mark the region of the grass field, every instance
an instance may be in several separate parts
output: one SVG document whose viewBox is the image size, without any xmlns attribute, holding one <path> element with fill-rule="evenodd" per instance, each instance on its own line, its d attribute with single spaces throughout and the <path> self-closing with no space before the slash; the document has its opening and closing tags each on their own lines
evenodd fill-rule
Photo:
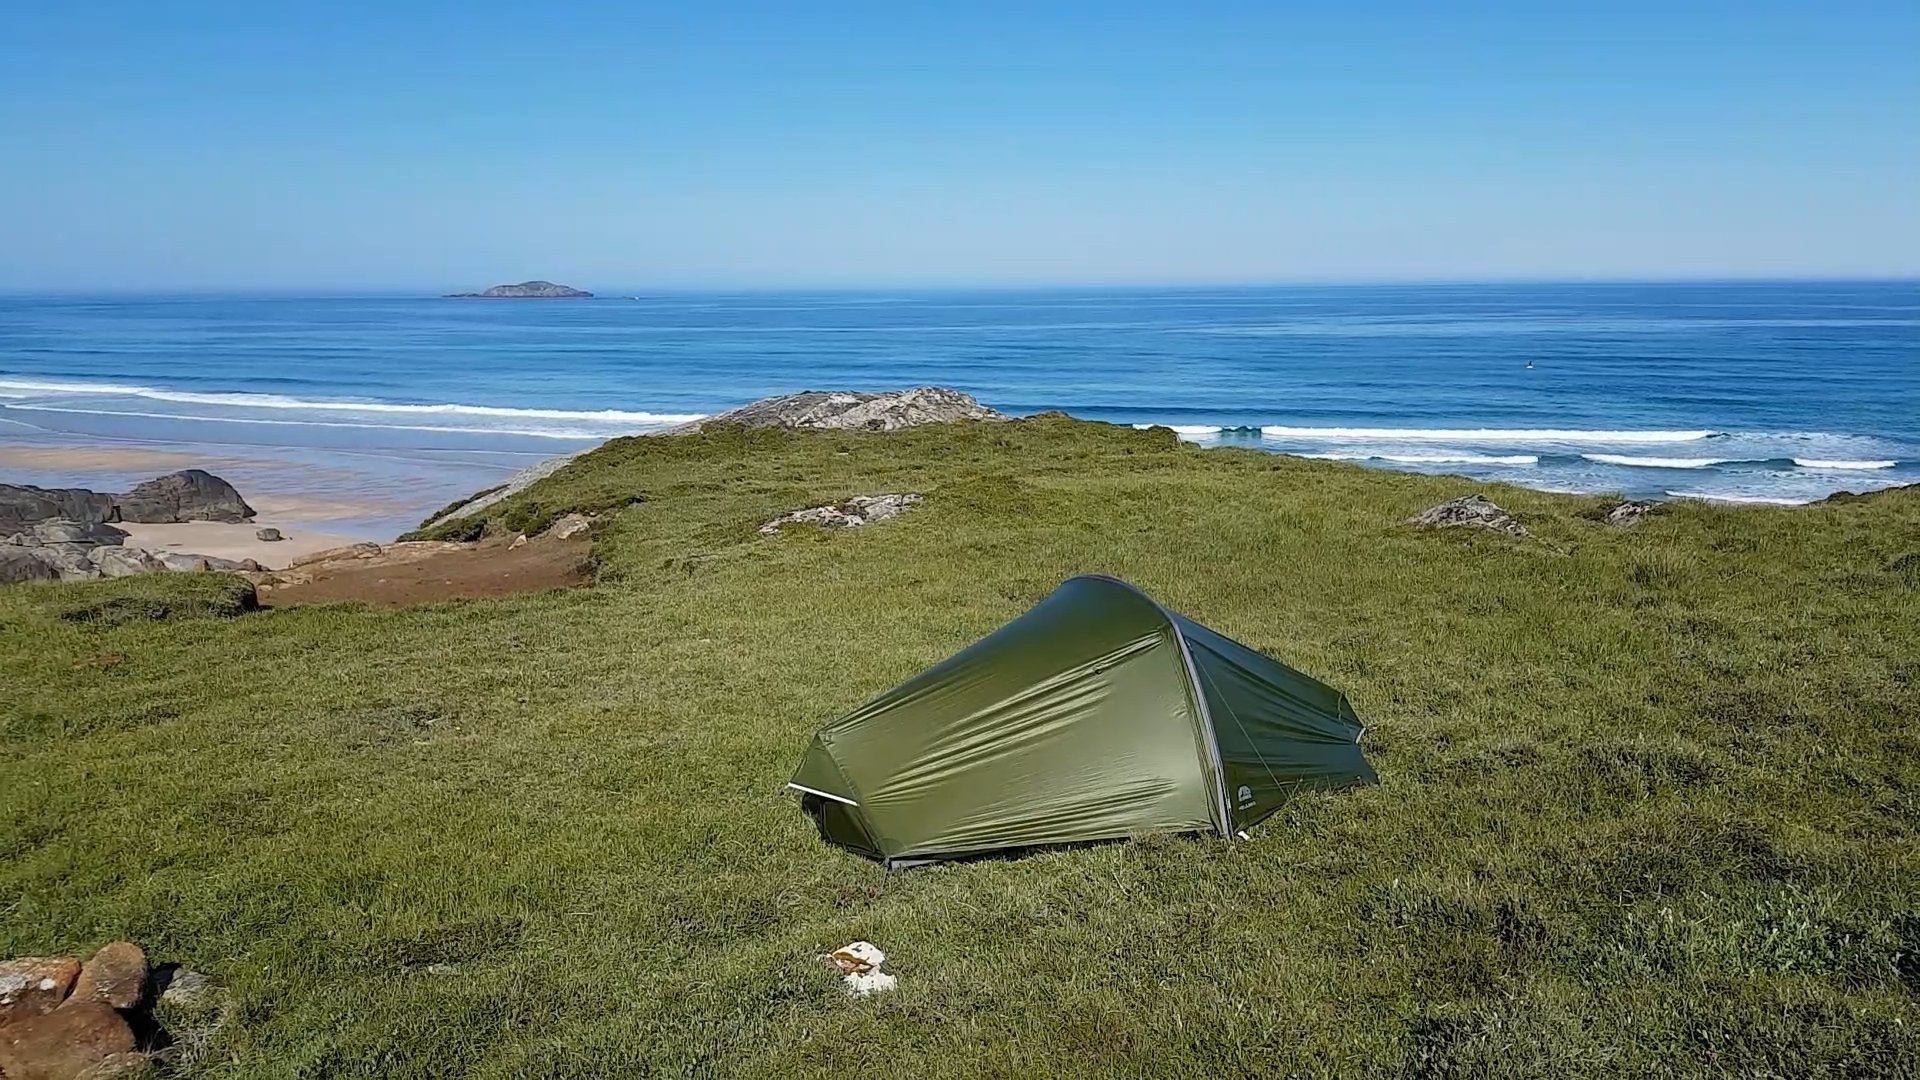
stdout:
<svg viewBox="0 0 1920 1080">
<path fill-rule="evenodd" d="M 243 613 L 220 578 L 195 575 L 0 589 L 0 955 L 80 952 L 119 936 L 220 979 L 237 1002 L 231 1021 L 184 1071 L 191 1076 L 848 1076 L 1869 1077 L 1920 1073 L 1920 490 L 1794 509 L 1673 505 L 1627 530 L 1585 517 L 1600 500 L 1177 443 L 1169 433 L 1045 419 L 867 434 L 760 431 L 617 440 L 489 513 L 493 529 L 531 529 L 567 510 L 603 511 L 595 588 L 391 611 L 337 605 Z M 1094 570 L 1130 579 L 1162 601 L 1347 691 L 1365 720 L 1378 786 L 1302 797 L 1243 843 L 1174 836 L 895 873 L 823 845 L 782 785 L 815 727 L 1015 616 L 1068 575 Z M 778 513 L 858 493 L 925 492 L 899 519 L 854 530 L 755 532 Z M 1415 510 L 1483 489 L 1533 529 L 1532 538 L 1403 526 Z M 815 955 L 860 937 L 886 948 L 897 992 L 849 1001 Z"/>
</svg>

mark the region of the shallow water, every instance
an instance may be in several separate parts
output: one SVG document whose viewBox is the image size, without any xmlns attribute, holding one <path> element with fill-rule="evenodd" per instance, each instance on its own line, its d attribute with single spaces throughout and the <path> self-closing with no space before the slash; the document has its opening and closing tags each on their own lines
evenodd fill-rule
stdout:
<svg viewBox="0 0 1920 1080">
<path fill-rule="evenodd" d="M 330 525 L 386 532 L 521 465 L 616 434 L 647 430 L 774 393 L 813 388 L 953 384 L 1008 412 L 1054 409 L 1121 423 L 1174 425 L 1185 437 L 1401 468 L 1462 473 L 1549 489 L 1793 502 L 1920 479 L 1920 284 L 1819 283 L 1459 285 L 1063 290 L 1039 292 L 607 295 L 586 301 L 467 301 L 397 297 L 0 297 L 0 475 L 42 483 L 96 483 L 145 472 L 4 455 L 8 448 L 80 445 L 175 450 L 225 462 L 241 484 L 332 503 Z"/>
</svg>

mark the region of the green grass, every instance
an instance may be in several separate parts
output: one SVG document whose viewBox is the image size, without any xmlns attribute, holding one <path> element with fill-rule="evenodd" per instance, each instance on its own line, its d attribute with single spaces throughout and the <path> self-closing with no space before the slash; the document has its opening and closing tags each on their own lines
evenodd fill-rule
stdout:
<svg viewBox="0 0 1920 1080">
<path fill-rule="evenodd" d="M 486 513 L 489 529 L 528 531 L 569 510 L 611 513 L 595 536 L 601 579 L 592 589 L 392 611 L 338 605 L 242 613 L 198 574 L 0 592 L 0 955 L 81 952 L 116 936 L 220 978 L 235 995 L 230 1021 L 185 1071 L 194 1076 L 1207 1076 L 1914 1076 L 1920 1053 L 1920 490 L 1791 510 L 1677 504 L 1627 530 L 1590 520 L 1596 500 L 1178 443 L 1167 433 L 1044 420 L 868 434 L 719 431 L 689 437 L 618 440 Z M 1013 617 L 1067 576 L 1092 570 L 1125 576 L 1166 603 L 1345 689 L 1367 721 L 1378 786 L 1302 797 L 1243 843 L 1171 837 L 894 873 L 822 844 L 782 784 L 814 728 Z M 859 493 L 907 490 L 928 498 L 893 521 L 853 530 L 754 532 L 778 513 Z M 1404 527 L 1413 511 L 1483 489 L 1535 531 L 1531 538 Z M 858 937 L 881 943 L 900 990 L 849 1001 L 814 956 Z"/>
</svg>

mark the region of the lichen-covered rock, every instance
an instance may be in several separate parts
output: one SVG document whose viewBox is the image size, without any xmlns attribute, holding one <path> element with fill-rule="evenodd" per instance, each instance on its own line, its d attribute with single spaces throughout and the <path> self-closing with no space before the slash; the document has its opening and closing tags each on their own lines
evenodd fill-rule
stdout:
<svg viewBox="0 0 1920 1080">
<path fill-rule="evenodd" d="M 165 569 L 165 564 L 144 549 L 127 547 L 100 546 L 89 549 L 87 558 L 102 577 L 119 577 L 152 572 Z"/>
<path fill-rule="evenodd" d="M 10 1080 L 76 1080 L 114 1056 L 135 1052 L 135 1037 L 126 1020 L 112 1007 L 94 1002 L 82 1002 L 0 1027 L 0 1075 Z"/>
<path fill-rule="evenodd" d="M 264 527 L 256 530 L 255 536 L 257 540 L 264 542 L 276 542 L 281 541 L 285 538 L 278 528 Z"/>
<path fill-rule="evenodd" d="M 67 997 L 81 969 L 81 965 L 71 957 L 24 957 L 0 962 L 0 1029 L 24 1018 L 51 1011 Z"/>
<path fill-rule="evenodd" d="M 41 548 L 9 545 L 0 545 L 0 584 L 8 584 L 35 581 L 53 581 L 60 579 L 60 573 L 53 565 L 40 556 Z"/>
<path fill-rule="evenodd" d="M 1631 500 L 1623 500 L 1604 507 L 1602 519 L 1606 524 L 1623 527 L 1631 526 L 1656 509 L 1657 504 L 1651 501 Z"/>
<path fill-rule="evenodd" d="M 667 430 L 666 434 L 690 432 L 717 424 L 737 424 L 750 427 L 778 427 L 865 430 L 891 430 L 924 424 L 964 420 L 1004 420 L 1008 417 L 963 392 L 939 386 L 922 386 L 902 390 L 878 392 L 842 391 L 809 391 L 760 399 L 743 406 Z"/>
<path fill-rule="evenodd" d="M 546 535 L 559 540 L 566 540 L 588 534 L 593 526 L 593 520 L 580 513 L 569 513 L 555 521 L 546 531 Z"/>
<path fill-rule="evenodd" d="M 255 512 L 228 482 L 204 470 L 188 469 L 154 478 L 136 486 L 132 491 L 113 497 L 121 521 L 146 523 L 169 523 L 193 521 L 242 522 L 255 516 Z"/>
<path fill-rule="evenodd" d="M 144 952 L 132 942 L 120 941 L 103 946 L 83 966 L 73 986 L 65 1008 L 81 1002 L 97 1002 L 122 1010 L 135 1008 L 145 996 L 148 968 Z"/>
<path fill-rule="evenodd" d="M 50 519 L 35 524 L 6 539 L 9 544 L 29 546 L 64 543 L 96 545 L 100 544 L 117 545 L 123 543 L 128 533 L 101 522 L 76 521 L 65 519 Z"/>
<path fill-rule="evenodd" d="M 1408 519 L 1409 524 L 1425 527 L 1476 527 L 1518 536 L 1529 535 L 1523 525 L 1501 508 L 1481 495 L 1475 494 L 1440 503 Z"/>
<path fill-rule="evenodd" d="M 789 513 L 764 524 L 758 529 L 762 535 L 775 535 L 786 524 L 808 523 L 827 528 L 840 528 L 857 526 L 894 517 L 906 507 L 920 501 L 922 497 L 916 493 L 891 493 L 887 494 L 854 496 L 840 503 L 803 509 Z"/>
</svg>

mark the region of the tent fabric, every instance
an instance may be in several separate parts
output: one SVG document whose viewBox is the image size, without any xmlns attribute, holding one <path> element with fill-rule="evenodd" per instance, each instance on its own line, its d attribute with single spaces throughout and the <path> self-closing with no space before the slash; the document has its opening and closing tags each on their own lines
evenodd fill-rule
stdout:
<svg viewBox="0 0 1920 1080">
<path fill-rule="evenodd" d="M 1375 779 L 1357 744 L 1363 728 L 1344 697 L 1324 684 L 1160 606 L 1136 588 L 1114 578 L 1092 575 L 1070 578 L 1021 617 L 819 731 L 790 781 L 826 839 L 894 866 L 1028 847 L 1118 839 L 1156 832 L 1210 832 L 1232 837 L 1278 810 L 1296 789 L 1368 782 Z"/>
</svg>

